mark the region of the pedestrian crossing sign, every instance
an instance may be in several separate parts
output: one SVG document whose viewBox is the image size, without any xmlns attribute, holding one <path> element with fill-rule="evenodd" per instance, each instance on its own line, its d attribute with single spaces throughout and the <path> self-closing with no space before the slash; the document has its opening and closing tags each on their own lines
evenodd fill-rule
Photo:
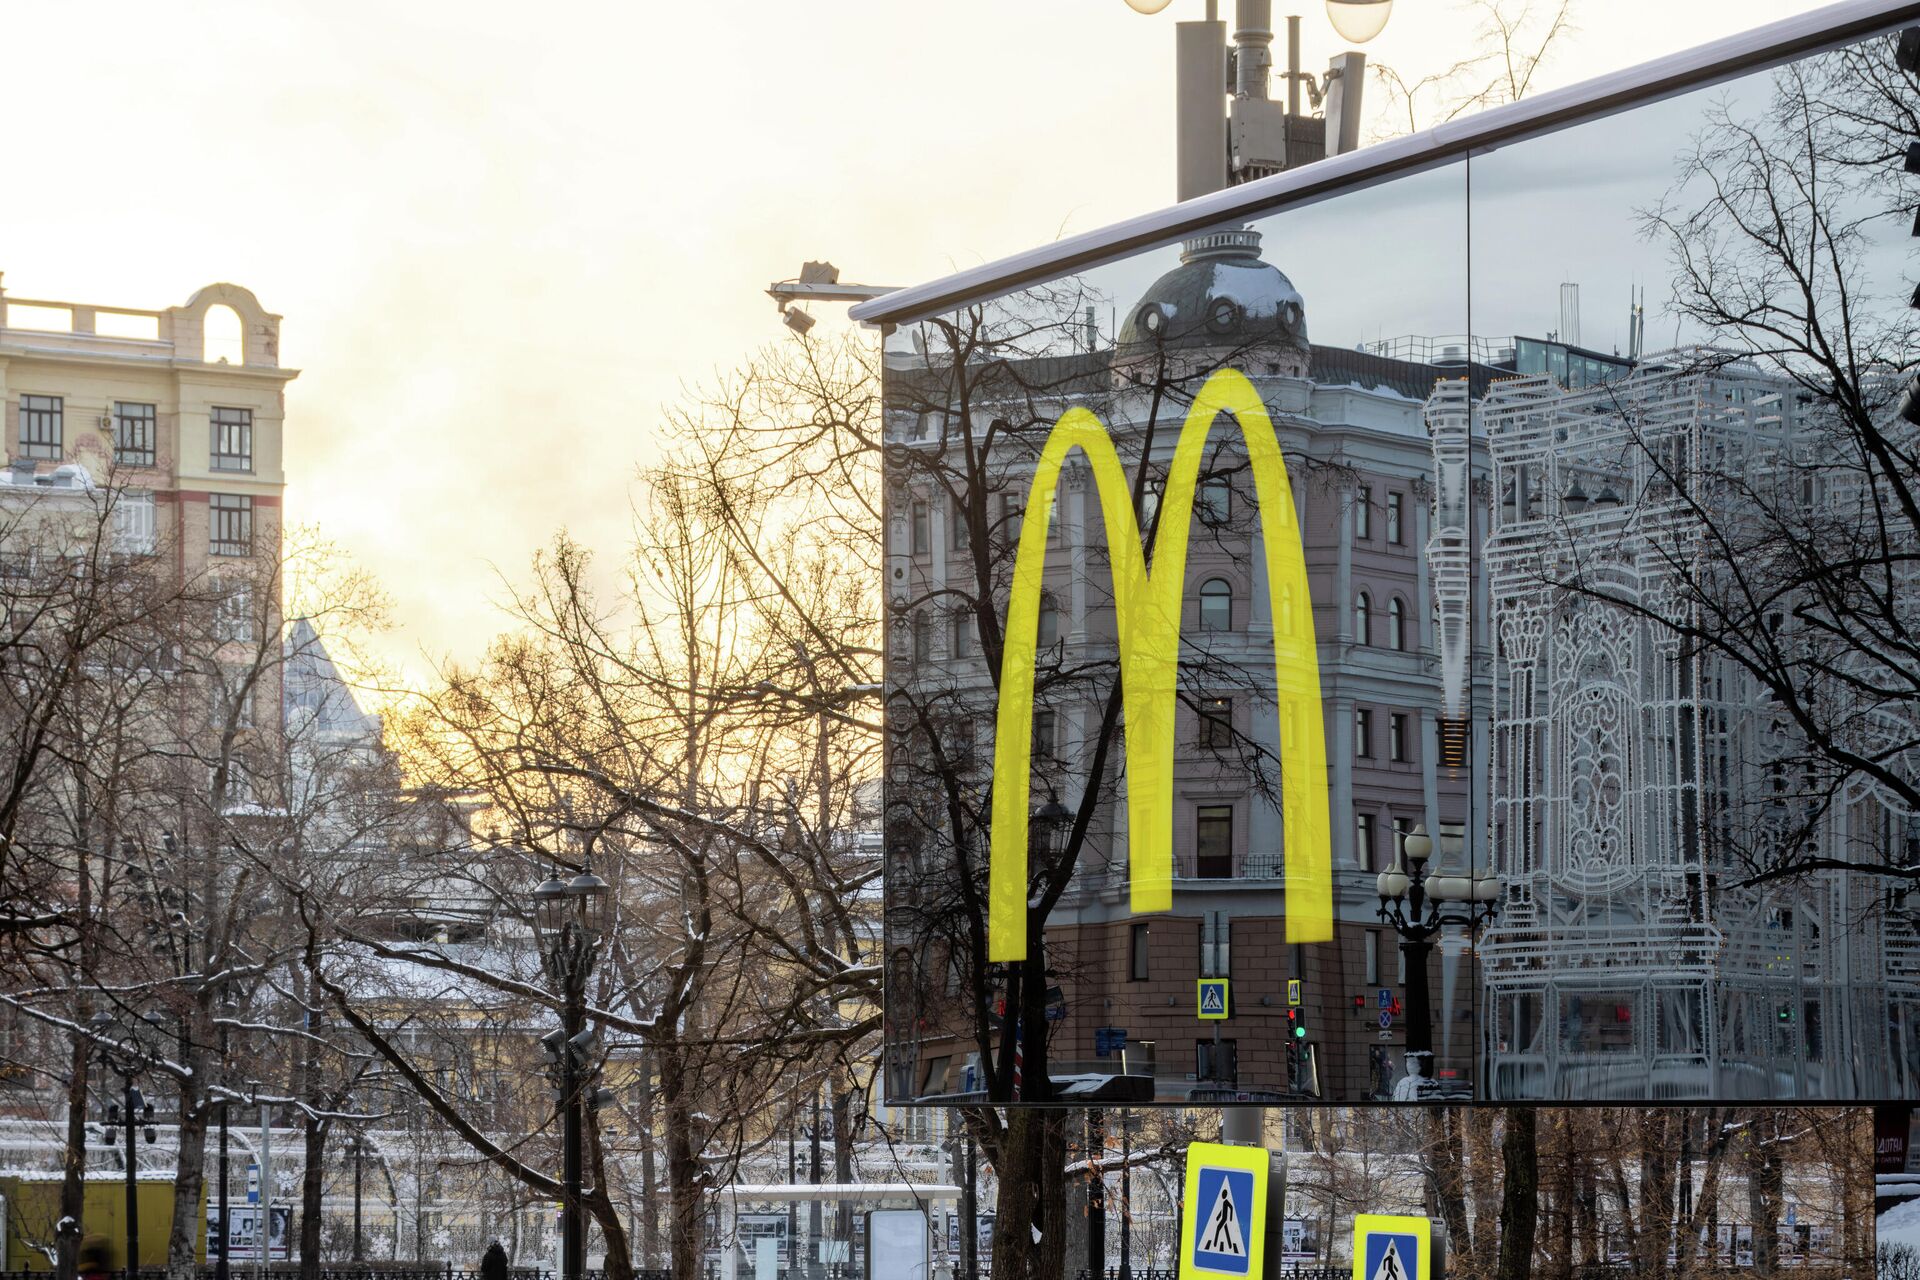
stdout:
<svg viewBox="0 0 1920 1280">
<path fill-rule="evenodd" d="M 1431 1280 L 1431 1221 L 1423 1217 L 1360 1214 L 1356 1216 L 1353 1258 L 1353 1280 Z"/>
<path fill-rule="evenodd" d="M 1222 1020 L 1227 1018 L 1230 1007 L 1230 997 L 1229 978 L 1202 978 L 1198 980 L 1197 1000 L 1198 1018 L 1205 1020 Z"/>
<path fill-rule="evenodd" d="M 1185 1230 L 1180 1257 L 1179 1280 L 1260 1280 L 1263 1266 L 1270 1154 L 1261 1148 L 1195 1142 L 1188 1147 L 1184 1207 Z"/>
</svg>

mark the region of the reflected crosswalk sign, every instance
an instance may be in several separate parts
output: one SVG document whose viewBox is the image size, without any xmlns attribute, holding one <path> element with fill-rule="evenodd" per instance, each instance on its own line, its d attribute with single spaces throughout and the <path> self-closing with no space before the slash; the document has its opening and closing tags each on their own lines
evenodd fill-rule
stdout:
<svg viewBox="0 0 1920 1280">
<path fill-rule="evenodd" d="M 1202 978 L 1198 980 L 1197 997 L 1197 1016 L 1201 1019 L 1226 1019 L 1230 1006 L 1230 995 L 1229 978 Z"/>
<path fill-rule="evenodd" d="M 1356 1216 L 1353 1258 L 1353 1280 L 1431 1280 L 1431 1222 L 1425 1217 L 1362 1214 Z"/>
<path fill-rule="evenodd" d="M 1188 1147 L 1183 1239 L 1180 1254 L 1179 1280 L 1257 1280 L 1262 1274 L 1270 1155 L 1261 1148 L 1195 1142 Z"/>
</svg>

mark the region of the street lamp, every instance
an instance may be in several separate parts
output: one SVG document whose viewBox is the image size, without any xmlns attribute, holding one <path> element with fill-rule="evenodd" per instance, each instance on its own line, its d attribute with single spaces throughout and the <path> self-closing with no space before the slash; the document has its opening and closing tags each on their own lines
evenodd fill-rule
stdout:
<svg viewBox="0 0 1920 1280">
<path fill-rule="evenodd" d="M 102 1056 L 110 1069 L 122 1077 L 122 1103 L 110 1105 L 103 1139 L 110 1146 L 116 1142 L 118 1128 L 125 1126 L 124 1164 L 126 1235 L 126 1275 L 131 1279 L 138 1276 L 139 1254 L 137 1178 L 137 1131 L 143 1129 L 146 1142 L 151 1146 L 158 1137 L 152 1125 L 154 1107 L 134 1084 L 134 1077 L 146 1061 L 136 1045 L 130 1046 L 103 1038 L 113 1029 L 113 1016 L 103 1011 L 94 1016 L 90 1027 L 101 1040 Z"/>
<path fill-rule="evenodd" d="M 585 1232 L 580 1200 L 583 1171 L 582 1105 L 594 1078 L 594 1060 L 600 1051 L 597 1039 L 585 1026 L 585 989 L 599 940 L 605 932 L 611 909 L 610 886 L 589 870 L 565 882 L 555 874 L 532 891 L 532 914 L 542 959 L 550 978 L 559 986 L 562 999 L 562 1027 L 540 1041 L 551 1059 L 562 1125 L 563 1157 L 563 1233 L 562 1280 L 580 1280 L 584 1270 Z"/>
<path fill-rule="evenodd" d="M 229 1151 L 229 1100 L 227 1093 L 229 1082 L 229 1043 L 230 1029 L 237 1007 L 231 989 L 222 984 L 219 1044 L 221 1097 L 219 1107 L 218 1150 L 219 1154 L 218 1225 L 219 1250 L 215 1265 L 215 1280 L 230 1280 Z"/>
<path fill-rule="evenodd" d="M 1458 925 L 1470 935 L 1494 917 L 1502 888 L 1498 877 L 1451 874 L 1437 869 L 1428 862 L 1435 844 L 1421 824 L 1405 837 L 1401 853 L 1397 853 L 1393 865 L 1377 876 L 1378 915 L 1398 933 L 1407 969 L 1407 1051 L 1415 1096 L 1423 1096 L 1435 1088 L 1427 963 L 1434 941 L 1448 925 Z M 1440 841 L 1443 858 L 1457 857 L 1464 843 L 1464 826 L 1442 823 Z"/>
<path fill-rule="evenodd" d="M 1391 14 L 1394 0 L 1325 0 L 1328 19 L 1342 39 L 1355 44 L 1367 43 L 1381 33 Z"/>
<path fill-rule="evenodd" d="M 363 1132 L 356 1131 L 346 1135 L 345 1144 L 353 1162 L 353 1194 L 354 1198 L 351 1260 L 355 1263 L 364 1262 L 363 1231 L 363 1201 L 362 1196 L 364 1155 L 366 1146 L 366 1139 Z"/>
</svg>

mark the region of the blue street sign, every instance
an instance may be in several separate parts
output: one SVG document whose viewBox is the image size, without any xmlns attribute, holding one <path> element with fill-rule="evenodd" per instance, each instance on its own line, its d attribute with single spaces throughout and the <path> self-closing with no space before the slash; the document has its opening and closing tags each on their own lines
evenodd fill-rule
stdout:
<svg viewBox="0 0 1920 1280">
<path fill-rule="evenodd" d="M 1225 978 L 1200 978 L 1197 987 L 1197 1015 L 1199 1019 L 1222 1020 L 1228 1017 L 1229 1003 L 1229 980 Z"/>
<path fill-rule="evenodd" d="M 1248 1275 L 1251 1263 L 1250 1222 L 1253 1202 L 1254 1174 L 1246 1170 L 1206 1167 L 1200 1172 L 1192 1256 L 1195 1266 L 1230 1275 Z"/>
<path fill-rule="evenodd" d="M 1429 1219 L 1405 1216 L 1358 1214 L 1355 1219 L 1355 1244 L 1353 1256 L 1353 1280 L 1430 1280 L 1431 1266 L 1429 1247 L 1431 1224 Z"/>
<path fill-rule="evenodd" d="M 1392 1023 L 1392 1015 L 1390 1011 L 1383 1009 L 1379 1012 L 1379 1025 L 1382 1030 L 1390 1029 Z"/>
<path fill-rule="evenodd" d="M 1378 1007 L 1384 1010 L 1390 1008 L 1392 1003 L 1391 990 L 1382 987 L 1378 991 Z"/>
<path fill-rule="evenodd" d="M 1118 1027 L 1096 1027 L 1094 1040 L 1096 1057 L 1108 1057 L 1125 1051 L 1127 1044 L 1127 1029 Z"/>
</svg>

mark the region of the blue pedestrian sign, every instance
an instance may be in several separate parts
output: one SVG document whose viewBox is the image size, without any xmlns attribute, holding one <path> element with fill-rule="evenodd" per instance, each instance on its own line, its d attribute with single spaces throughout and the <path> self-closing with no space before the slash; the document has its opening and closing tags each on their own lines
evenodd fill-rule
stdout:
<svg viewBox="0 0 1920 1280">
<path fill-rule="evenodd" d="M 1188 1147 L 1184 1236 L 1180 1253 L 1179 1280 L 1258 1280 L 1261 1274 L 1271 1154 L 1261 1148 L 1195 1142 Z"/>
<path fill-rule="evenodd" d="M 1230 988 L 1228 978 L 1200 978 L 1197 987 L 1197 1016 L 1201 1019 L 1222 1020 L 1227 1018 L 1230 1005 Z"/>
<path fill-rule="evenodd" d="M 1353 1280 L 1431 1280 L 1431 1222 L 1423 1217 L 1361 1214 L 1356 1216 L 1353 1261 Z"/>
<path fill-rule="evenodd" d="M 1383 1010 L 1390 1009 L 1392 1004 L 1392 997 L 1390 989 L 1384 988 L 1378 989 L 1378 1007 Z"/>
</svg>

